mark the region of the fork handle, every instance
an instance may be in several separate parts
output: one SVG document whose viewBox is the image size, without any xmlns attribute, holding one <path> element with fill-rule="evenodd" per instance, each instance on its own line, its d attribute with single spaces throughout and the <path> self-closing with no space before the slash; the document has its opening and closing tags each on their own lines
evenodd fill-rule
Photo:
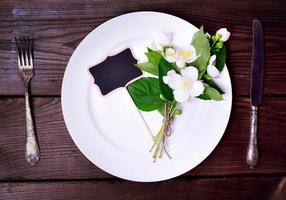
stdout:
<svg viewBox="0 0 286 200">
<path fill-rule="evenodd" d="M 40 157 L 40 153 L 39 148 L 36 137 L 35 133 L 35 129 L 31 111 L 30 106 L 30 99 L 29 90 L 27 86 L 25 89 L 25 102 L 26 120 L 26 142 L 25 155 L 27 162 L 31 165 L 35 165 L 39 159 Z"/>
<path fill-rule="evenodd" d="M 257 139 L 257 126 L 258 116 L 257 118 L 258 107 L 256 106 L 251 106 L 250 118 L 251 126 L 250 131 L 250 135 L 248 147 L 247 152 L 247 158 L 246 156 L 247 163 L 252 170 L 256 166 L 258 161 L 258 156 Z"/>
</svg>

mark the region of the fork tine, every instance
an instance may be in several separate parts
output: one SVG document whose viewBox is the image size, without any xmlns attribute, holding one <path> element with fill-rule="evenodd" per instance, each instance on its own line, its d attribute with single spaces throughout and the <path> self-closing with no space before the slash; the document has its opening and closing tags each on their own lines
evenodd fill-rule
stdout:
<svg viewBox="0 0 286 200">
<path fill-rule="evenodd" d="M 29 62 L 31 66 L 33 66 L 33 62 L 32 51 L 32 41 L 28 36 L 28 42 L 29 56 Z"/>
<path fill-rule="evenodd" d="M 24 41 L 25 55 L 26 66 L 29 66 L 30 65 L 29 58 L 29 52 L 28 43 L 28 39 L 25 37 L 24 36 Z"/>
<path fill-rule="evenodd" d="M 15 37 L 16 46 L 17 48 L 17 52 L 18 64 L 19 66 L 22 65 L 21 54 L 21 50 L 20 46 L 19 39 Z"/>
<path fill-rule="evenodd" d="M 26 40 L 24 36 L 22 39 L 22 43 L 23 53 L 24 51 L 23 56 L 25 66 L 27 66 L 28 65 L 27 60 L 27 55 Z"/>
<path fill-rule="evenodd" d="M 33 55 L 34 49 L 34 38 L 31 38 L 31 49 L 33 59 L 34 57 L 34 53 Z"/>
<path fill-rule="evenodd" d="M 31 65 L 30 60 L 30 49 L 29 44 L 30 46 L 29 42 L 30 44 L 29 37 L 28 38 L 27 36 L 25 42 L 27 51 L 26 55 L 27 57 L 26 56 L 27 60 L 27 65 Z"/>
<path fill-rule="evenodd" d="M 29 58 L 31 66 L 33 67 L 33 39 L 30 39 L 29 37 L 29 45 L 30 53 Z"/>
<path fill-rule="evenodd" d="M 23 46 L 24 48 L 23 41 L 22 37 L 19 37 L 19 41 L 20 55 L 19 54 L 20 58 L 21 61 L 22 65 L 22 66 L 26 65 L 24 56 L 25 52 L 25 48 L 24 50 Z"/>
</svg>

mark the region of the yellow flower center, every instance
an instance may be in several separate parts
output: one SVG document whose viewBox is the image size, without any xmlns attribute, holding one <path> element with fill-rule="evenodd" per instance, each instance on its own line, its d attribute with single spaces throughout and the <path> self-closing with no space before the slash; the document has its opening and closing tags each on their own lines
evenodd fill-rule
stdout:
<svg viewBox="0 0 286 200">
<path fill-rule="evenodd" d="M 192 51 L 184 50 L 180 52 L 180 55 L 181 57 L 186 59 L 187 58 L 191 57 L 193 54 L 193 52 Z"/>
<path fill-rule="evenodd" d="M 166 56 L 169 57 L 175 57 L 175 52 L 166 52 Z"/>
<path fill-rule="evenodd" d="M 182 79 L 181 84 L 180 83 L 181 88 L 185 90 L 189 89 L 191 85 L 190 81 L 186 79 Z"/>
</svg>

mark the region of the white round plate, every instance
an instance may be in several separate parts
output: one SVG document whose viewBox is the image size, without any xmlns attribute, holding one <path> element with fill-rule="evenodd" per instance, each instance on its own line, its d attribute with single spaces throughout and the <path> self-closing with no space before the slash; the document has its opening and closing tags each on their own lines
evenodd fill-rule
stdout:
<svg viewBox="0 0 286 200">
<path fill-rule="evenodd" d="M 142 112 L 137 110 L 125 87 L 119 88 L 106 95 L 102 96 L 88 71 L 89 67 L 104 60 L 108 55 L 112 55 L 130 47 L 135 57 L 141 62 L 147 59 L 144 54 L 147 46 L 151 46 L 155 41 L 159 41 L 164 34 L 173 34 L 173 44 L 190 44 L 193 35 L 198 29 L 187 21 L 171 15 L 155 12 L 135 12 L 116 17 L 102 24 L 86 36 L 76 49 L 70 59 L 65 72 L 62 87 L 62 107 L 65 123 L 72 138 L 80 150 L 90 161 L 103 170 L 115 176 L 129 180 L 143 182 L 151 182 L 169 179 L 180 175 L 192 169 L 204 160 L 214 149 L 223 135 L 230 116 L 232 100 L 232 93 L 229 73 L 226 67 L 215 81 L 225 92 L 223 101 L 205 101 L 196 99 L 182 105 L 183 114 L 177 117 L 173 123 L 172 134 L 167 140 L 167 148 L 173 159 L 164 156 L 154 163 L 149 150 L 152 145 L 152 137 L 150 133 L 156 133 L 162 122 L 162 117 L 156 112 Z"/>
</svg>

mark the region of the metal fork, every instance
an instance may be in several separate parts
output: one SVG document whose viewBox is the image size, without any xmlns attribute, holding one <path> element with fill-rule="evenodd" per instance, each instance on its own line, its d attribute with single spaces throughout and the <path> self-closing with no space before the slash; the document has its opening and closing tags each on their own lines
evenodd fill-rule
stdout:
<svg viewBox="0 0 286 200">
<path fill-rule="evenodd" d="M 29 88 L 30 82 L 33 76 L 34 76 L 33 63 L 33 40 L 28 37 L 22 37 L 18 38 L 15 38 L 17 48 L 18 62 L 18 69 L 19 75 L 22 79 L 24 83 L 25 97 L 26 124 L 26 140 L 25 155 L 27 162 L 31 165 L 35 165 L 39 159 L 40 157 L 40 152 L 35 133 L 35 129 L 32 114 L 30 107 L 30 101 Z"/>
</svg>

